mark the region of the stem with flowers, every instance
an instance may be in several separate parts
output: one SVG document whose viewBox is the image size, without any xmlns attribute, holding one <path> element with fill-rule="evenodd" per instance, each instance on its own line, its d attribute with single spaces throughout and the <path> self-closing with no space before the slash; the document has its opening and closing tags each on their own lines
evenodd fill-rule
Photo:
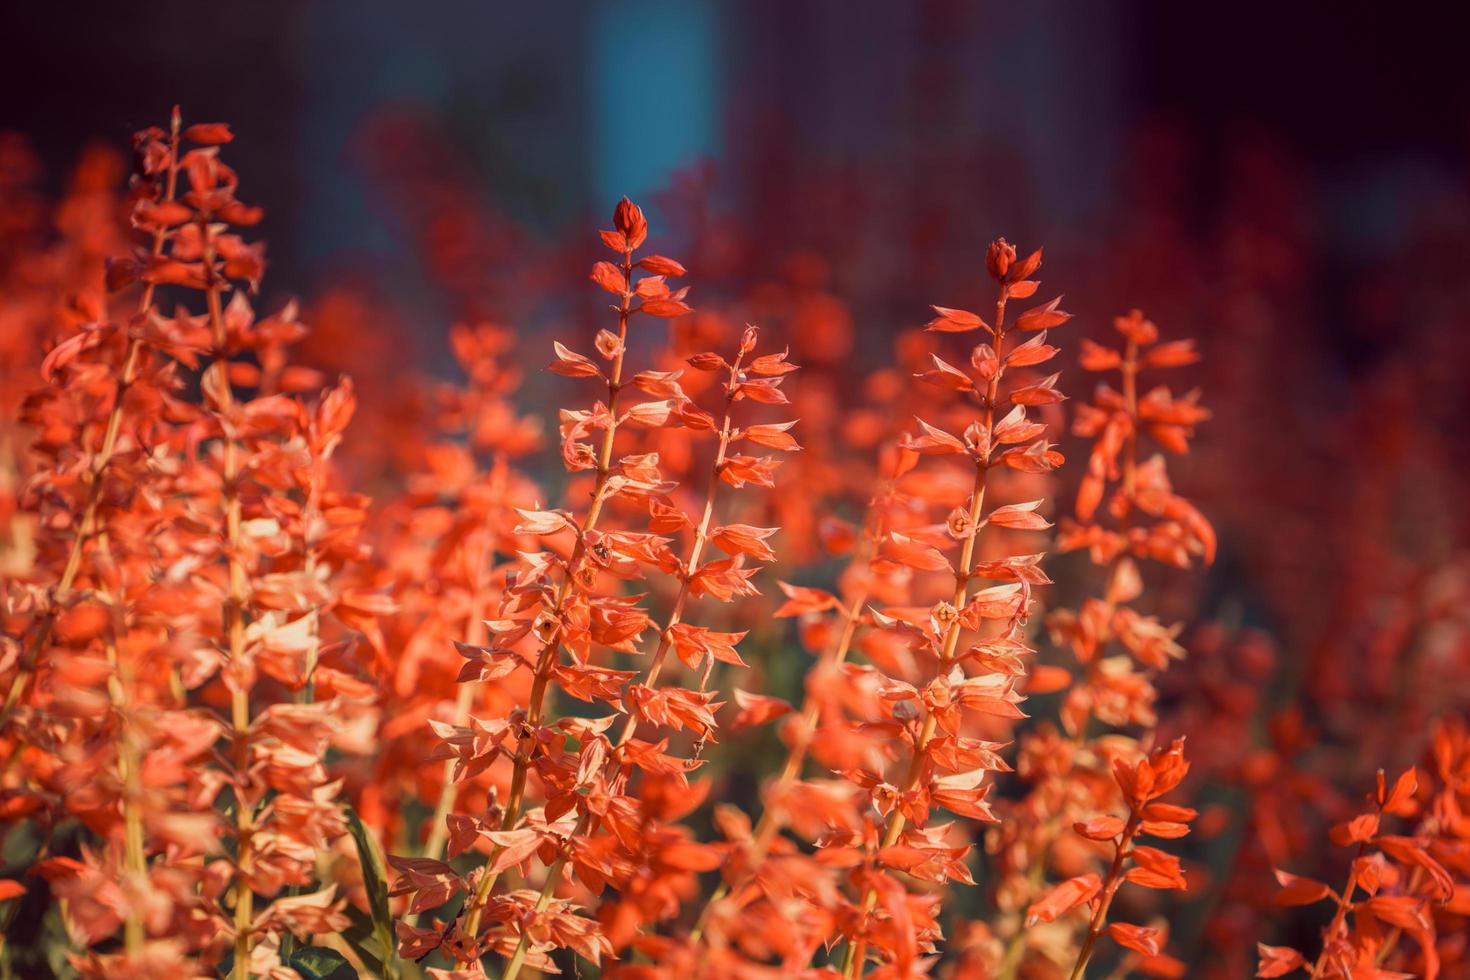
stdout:
<svg viewBox="0 0 1470 980">
<path fill-rule="evenodd" d="M 602 439 L 595 463 L 595 479 L 588 511 L 565 567 L 565 574 L 545 622 L 545 634 L 536 659 L 532 689 L 514 761 L 509 792 L 500 830 L 511 831 L 520 820 L 535 734 L 540 729 L 551 671 L 558 661 L 561 647 L 561 624 L 574 589 L 591 587 L 597 571 L 583 564 L 589 534 L 596 529 L 608 496 L 609 482 L 614 473 L 612 458 L 619 423 L 617 413 L 618 399 L 623 387 L 622 377 L 630 317 L 639 309 L 634 304 L 639 297 L 632 279 L 634 265 L 633 254 L 646 236 L 647 224 L 640 209 L 625 197 L 614 213 L 616 243 L 621 259 L 615 271 L 620 275 L 620 303 L 614 308 L 619 321 L 611 367 L 606 378 L 608 401 Z M 464 933 L 473 940 L 478 934 L 483 912 L 500 874 L 488 870 L 482 874 L 464 914 Z M 486 866 L 489 870 L 504 851 L 504 846 L 494 847 Z"/>
<path fill-rule="evenodd" d="M 966 537 L 956 573 L 952 607 L 955 613 L 946 631 L 935 676 L 941 676 L 952 661 L 960 634 L 959 611 L 966 605 L 978 530 Z M 923 768 L 923 754 L 936 730 L 938 717 L 930 711 L 922 723 L 901 788 L 904 793 L 911 793 L 917 785 Z M 987 451 L 985 460 L 977 462 L 975 480 L 968 507 L 970 527 L 978 529 L 984 505 L 989 461 Z M 860 970 L 866 947 L 862 938 L 848 944 L 843 964 L 843 976 L 852 978 Z M 983 409 L 983 426 L 988 446 L 993 427 L 993 409 L 999 376 L 998 371 L 988 387 Z M 882 835 L 882 847 L 891 847 L 898 839 L 907 822 L 903 812 L 894 810 Z M 997 321 L 994 333 L 997 352 L 1001 351 L 1005 333 L 1003 322 L 1004 297 L 998 303 Z M 865 920 L 870 915 L 877 900 L 877 891 L 869 887 L 862 902 L 862 915 Z"/>
<path fill-rule="evenodd" d="M 1080 980 L 1091 957 L 1095 944 L 1103 929 L 1112 900 L 1123 881 L 1122 873 L 1128 850 L 1139 827 L 1139 816 L 1133 813 L 1129 818 L 1115 845 L 1114 857 L 1103 881 L 1102 888 L 1090 918 L 1087 932 L 1070 974 L 1070 980 Z"/>
<path fill-rule="evenodd" d="M 659 634 L 659 641 L 641 683 L 650 689 L 657 683 L 673 645 L 674 629 L 682 622 L 686 604 L 690 595 L 690 584 L 699 568 L 701 558 L 709 540 L 717 494 L 733 432 L 734 405 L 740 397 L 739 383 L 742 376 L 742 362 L 755 346 L 756 332 L 748 327 L 734 361 L 730 364 L 728 377 L 723 389 L 724 410 L 700 519 L 681 570 L 679 590 L 663 628 Z M 535 914 L 542 914 L 550 902 L 568 857 L 567 849 L 563 848 L 549 868 L 535 907 Z M 517 980 L 529 948 L 529 932 L 523 932 L 503 974 L 502 980 Z M 632 739 L 638 727 L 639 718 L 630 710 L 614 745 L 621 749 Z M 591 811 L 584 809 L 569 840 L 578 840 L 590 826 Z M 616 751 L 610 755 L 604 768 L 610 772 L 620 768 Z"/>
<path fill-rule="evenodd" d="M 1002 240 L 991 245 L 986 265 L 999 286 L 993 327 L 969 312 L 936 307 L 939 316 L 930 327 L 948 333 L 983 328 L 991 334 L 991 344 L 978 346 L 970 359 L 984 382 L 983 392 L 965 373 L 935 356 L 936 370 L 925 377 L 945 387 L 976 393 L 981 417 L 966 430 L 964 441 L 924 423 L 924 436 L 910 442 L 911 447 L 942 454 L 964 453 L 974 462 L 974 477 L 967 504 L 951 518 L 952 534 L 956 526 L 964 534 L 959 559 L 955 565 L 953 593 L 949 603 L 934 607 L 933 622 L 943 625 L 943 637 L 934 648 L 936 663 L 931 682 L 938 685 L 957 663 L 956 656 L 970 598 L 970 582 L 978 575 L 978 546 L 981 530 L 992 521 L 985 511 L 989 473 L 996 464 L 1027 466 L 1016 457 L 1017 450 L 998 451 L 1009 440 L 999 434 L 996 411 L 1002 399 L 1002 383 L 1010 366 L 1042 363 L 1057 352 L 1044 344 L 1044 336 L 1007 350 L 1006 342 L 1012 331 L 1005 321 L 1008 299 L 1031 295 L 1037 286 L 1027 278 L 1041 265 L 1040 251 L 1018 263 L 1014 250 Z M 938 706 L 928 704 L 924 692 L 918 692 L 924 713 L 897 796 L 905 800 L 915 793 L 925 775 L 927 752 L 938 728 Z M 860 903 L 859 922 L 841 960 L 843 977 L 859 976 L 865 960 L 867 923 L 879 899 L 876 886 L 869 884 Z M 1053 378 L 1009 394 L 1018 409 L 1025 405 L 1060 401 Z M 1040 329 L 1067 321 L 1054 302 L 1025 313 L 1015 329 Z M 892 809 L 882 831 L 880 848 L 896 845 L 909 821 L 903 806 Z M 1030 601 L 1024 591 L 1006 630 L 1006 639 L 1014 638 Z M 1049 469 L 1044 442 L 1035 445 L 1038 469 Z"/>
<path fill-rule="evenodd" d="M 1148 731 L 1155 725 L 1152 678 L 1185 652 L 1173 639 L 1179 631 L 1129 607 L 1143 590 L 1137 559 L 1149 558 L 1186 568 L 1198 554 L 1211 561 L 1215 539 L 1206 520 L 1169 486 L 1160 455 L 1146 463 L 1139 461 L 1139 432 L 1148 430 L 1165 450 L 1184 452 L 1195 425 L 1210 415 L 1196 404 L 1196 393 L 1175 399 L 1161 386 L 1140 399 L 1137 380 L 1141 369 L 1183 366 L 1198 359 L 1189 340 L 1158 343 L 1158 327 L 1135 311 L 1113 323 L 1124 342 L 1114 349 L 1084 340 L 1081 366 L 1090 371 L 1117 371 L 1121 390 L 1099 384 L 1092 403 L 1078 407 L 1074 431 L 1095 440 L 1075 502 L 1076 521 L 1063 520 L 1059 551 L 1089 550 L 1093 562 L 1106 568 L 1102 595 L 1086 600 L 1079 610 L 1059 609 L 1048 620 L 1054 640 L 1070 643 L 1081 670 L 1065 674 L 1060 721 L 1069 735 L 1071 757 L 1090 751 L 1089 733 L 1095 718 L 1114 726 L 1136 724 Z M 1023 875 L 1031 895 L 1041 890 L 1057 839 L 1070 822 L 1065 813 L 1068 782 L 1082 761 L 1058 773 L 1045 769 L 1026 800 L 1027 812 L 1045 816 L 1040 841 L 1030 841 Z M 1109 670 L 1115 675 L 1134 658 L 1142 663 L 1137 701 L 1122 709 L 1108 699 Z M 1019 974 L 1033 917 L 1027 916 L 1008 938 L 999 977 L 1011 980 Z M 1089 957 L 1097 938 L 1090 929 L 1081 947 Z M 1112 515 L 1113 527 L 1101 524 L 1099 511 Z M 1114 644 L 1121 648 L 1121 657 L 1109 654 Z"/>
<path fill-rule="evenodd" d="M 0 708 L 0 731 L 7 724 L 33 673 L 37 659 L 49 640 L 60 602 L 69 595 L 81 568 L 83 553 L 89 540 L 99 532 L 98 511 L 101 504 L 106 472 L 115 452 L 123 418 L 127 392 L 133 383 L 145 351 L 141 332 L 131 330 L 102 440 L 89 468 L 87 496 L 65 564 L 52 593 L 52 600 L 28 644 L 19 669 Z M 168 163 L 159 203 L 172 204 L 176 193 L 181 122 L 180 107 L 175 106 L 171 114 Z M 157 283 L 150 281 L 143 286 L 136 318 L 141 321 L 150 315 L 153 309 Z M 153 232 L 150 254 L 155 260 L 161 256 L 168 237 L 168 229 L 161 225 Z"/>
</svg>

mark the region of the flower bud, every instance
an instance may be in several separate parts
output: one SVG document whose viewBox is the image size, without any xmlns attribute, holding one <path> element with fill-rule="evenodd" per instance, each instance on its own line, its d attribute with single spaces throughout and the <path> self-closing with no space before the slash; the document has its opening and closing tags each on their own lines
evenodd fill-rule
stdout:
<svg viewBox="0 0 1470 980">
<path fill-rule="evenodd" d="M 987 255 L 987 268 L 991 276 L 998 281 L 1005 281 L 1011 265 L 1016 257 L 1016 250 L 1002 238 L 996 240 L 990 244 Z"/>
<path fill-rule="evenodd" d="M 757 343 L 758 335 L 758 328 L 753 325 L 747 325 L 742 336 L 740 350 L 742 356 L 753 351 Z"/>
<path fill-rule="evenodd" d="M 626 237 L 629 250 L 637 249 L 646 238 L 647 223 L 641 208 L 624 196 L 615 208 L 614 217 L 614 227 Z"/>
</svg>

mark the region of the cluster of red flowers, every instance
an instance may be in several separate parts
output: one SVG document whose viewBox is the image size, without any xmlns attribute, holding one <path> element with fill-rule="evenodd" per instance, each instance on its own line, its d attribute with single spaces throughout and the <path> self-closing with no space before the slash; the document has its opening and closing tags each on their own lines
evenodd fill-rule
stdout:
<svg viewBox="0 0 1470 980">
<path fill-rule="evenodd" d="M 852 329 L 808 267 L 792 289 L 695 311 L 680 262 L 652 251 L 642 209 L 620 201 L 585 290 L 612 298 L 601 328 L 551 342 L 549 371 L 594 393 L 556 418 L 560 467 L 538 464 L 553 430 L 514 406 L 522 379 L 510 330 L 474 319 L 449 334 L 464 380 L 373 392 L 337 374 L 355 355 L 330 339 L 384 329 L 341 295 L 317 308 L 329 340 L 313 342 L 293 305 L 256 317 L 265 248 L 241 236 L 262 214 L 239 200 L 224 124 L 184 126 L 176 112 L 169 128 L 138 133 L 128 194 L 105 155 L 86 164 L 47 235 L 20 148 L 0 142 L 0 202 L 5 203 L 0 418 L 0 653 L 1 975 L 514 978 L 561 972 L 617 978 L 1033 978 L 1202 975 L 1175 940 L 1206 917 L 1179 913 L 1214 892 L 1207 934 L 1240 940 L 1259 976 L 1448 977 L 1470 963 L 1470 737 L 1453 715 L 1418 733 L 1425 756 L 1353 813 L 1306 759 L 1311 742 L 1292 706 L 1276 706 L 1263 735 L 1254 687 L 1275 660 L 1267 641 L 1205 624 L 1188 634 L 1193 572 L 1216 560 L 1216 530 L 1167 472 L 1212 413 L 1153 377 L 1200 360 L 1191 340 L 1167 340 L 1138 310 L 1116 319 L 1117 348 L 1079 339 L 1080 369 L 1120 379 L 1069 405 L 1061 386 L 1073 316 L 1036 295 L 1043 256 L 995 240 L 980 264 L 994 291 L 994 313 L 936 306 L 926 329 L 899 332 L 891 364 L 861 380 L 811 336 Z M 1337 891 L 1308 837 L 1309 809 L 1354 856 Z M 1466 633 L 1453 611 L 1464 582 L 1449 577 L 1428 611 L 1440 648 Z M 1331 912 L 1272 934 L 1270 909 L 1331 900 Z M 734 314 L 773 307 L 793 323 L 787 347 Z M 1211 677 L 1225 656 L 1242 661 L 1235 677 Z"/>
</svg>

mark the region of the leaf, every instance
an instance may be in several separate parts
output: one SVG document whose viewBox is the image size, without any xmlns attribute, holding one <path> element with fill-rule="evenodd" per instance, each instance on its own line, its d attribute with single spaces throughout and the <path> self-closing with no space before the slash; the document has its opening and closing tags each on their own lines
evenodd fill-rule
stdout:
<svg viewBox="0 0 1470 980">
<path fill-rule="evenodd" d="M 1037 530 L 1046 529 L 1052 525 L 1036 512 L 1044 500 L 1038 499 L 1029 502 L 1000 506 L 991 511 L 987 519 L 990 524 L 1018 529 Z"/>
<path fill-rule="evenodd" d="M 1016 405 L 1037 406 L 1056 403 L 1065 400 L 1066 396 L 1055 388 L 1060 375 L 1054 374 L 1034 384 L 1019 388 L 1012 392 L 1011 401 Z"/>
<path fill-rule="evenodd" d="M 789 434 L 788 430 L 796 424 L 794 420 L 789 422 L 752 425 L 741 431 L 740 436 L 755 444 L 782 451 L 797 451 L 801 448 L 796 439 Z"/>
<path fill-rule="evenodd" d="M 1368 899 L 1357 907 L 1367 911 L 1376 917 L 1392 925 L 1408 931 L 1421 933 L 1427 930 L 1430 924 L 1424 909 L 1425 903 L 1417 897 L 1404 895 L 1379 895 Z"/>
<path fill-rule="evenodd" d="M 1023 259 L 1012 263 L 1006 273 L 1005 279 L 1014 283 L 1028 278 L 1037 271 L 1042 261 L 1043 249 L 1039 248 Z"/>
<path fill-rule="evenodd" d="M 1151 957 L 1160 954 L 1160 933 L 1158 929 L 1144 927 L 1123 923 L 1113 923 L 1108 926 L 1108 934 L 1120 945 Z"/>
<path fill-rule="evenodd" d="M 793 709 L 789 703 L 778 698 L 750 693 L 736 687 L 733 692 L 734 701 L 738 708 L 738 712 L 729 726 L 733 732 L 761 725 L 790 713 Z"/>
<path fill-rule="evenodd" d="M 300 950 L 291 957 L 288 965 L 295 970 L 306 980 L 355 980 L 359 975 L 341 954 L 329 948 L 317 946 L 311 946 Z"/>
<path fill-rule="evenodd" d="M 1274 946 L 1258 943 L 1257 948 L 1259 959 L 1258 969 L 1255 975 L 1258 978 L 1273 978 L 1282 976 L 1305 967 L 1306 962 L 1301 953 L 1294 949 L 1287 947 Z"/>
<path fill-rule="evenodd" d="M 203 145 L 217 145 L 232 142 L 233 136 L 229 123 L 203 123 L 189 126 L 183 132 L 183 138 L 191 142 Z"/>
<path fill-rule="evenodd" d="M 767 528 L 757 527 L 745 524 L 732 524 L 719 527 L 710 532 L 709 540 L 722 550 L 731 555 L 748 555 L 759 561 L 773 561 L 776 555 L 765 540 L 778 531 L 776 527 Z"/>
<path fill-rule="evenodd" d="M 620 295 L 626 291 L 627 281 L 620 268 L 608 261 L 599 261 L 594 264 L 590 279 L 607 292 Z"/>
<path fill-rule="evenodd" d="M 880 548 L 880 557 L 914 569 L 925 571 L 952 570 L 952 565 L 942 552 L 920 540 L 897 532 L 890 532 Z"/>
<path fill-rule="evenodd" d="M 133 209 L 133 220 L 140 225 L 144 225 L 150 228 L 163 228 L 179 225 L 189 221 L 195 213 L 187 206 L 175 201 L 152 202 L 148 201 L 140 201 Z"/>
<path fill-rule="evenodd" d="M 1144 362 L 1151 367 L 1163 368 L 1183 366 L 1195 363 L 1200 360 L 1200 355 L 1194 348 L 1194 341 L 1190 339 L 1183 339 L 1158 344 L 1144 354 Z"/>
<path fill-rule="evenodd" d="M 1377 834 L 1379 825 L 1379 815 L 1375 812 L 1370 812 L 1333 826 L 1329 833 L 1329 837 L 1338 847 L 1368 841 Z"/>
<path fill-rule="evenodd" d="M 771 457 L 756 458 L 737 454 L 727 457 L 720 471 L 720 479 L 737 488 L 750 484 L 766 487 L 774 487 L 773 472 L 780 462 Z"/>
<path fill-rule="evenodd" d="M 557 511 L 543 511 L 514 508 L 521 520 L 514 528 L 514 533 L 541 536 L 555 534 L 572 526 L 571 522 L 564 513 Z"/>
<path fill-rule="evenodd" d="M 385 860 L 376 840 L 363 824 L 353 807 L 345 804 L 344 808 L 350 830 L 357 847 L 365 891 L 367 895 L 373 923 L 374 938 L 384 952 L 383 973 L 384 980 L 396 980 L 398 973 L 394 949 L 393 917 L 389 903 Z"/>
<path fill-rule="evenodd" d="M 678 382 L 682 371 L 642 371 L 625 383 L 656 398 L 683 400 L 687 397 Z"/>
<path fill-rule="evenodd" d="M 930 859 L 930 853 L 921 849 L 904 845 L 891 845 L 880 849 L 877 856 L 879 863 L 887 867 L 909 872 L 915 867 Z"/>
<path fill-rule="evenodd" d="M 824 611 L 838 606 L 838 600 L 832 593 L 819 589 L 792 585 L 778 580 L 778 585 L 787 597 L 787 601 L 772 614 L 774 618 L 780 618 L 803 615 L 809 613 Z"/>
<path fill-rule="evenodd" d="M 974 390 L 974 384 L 970 377 L 962 371 L 944 360 L 937 355 L 931 354 L 931 360 L 935 366 L 934 370 L 919 373 L 915 376 L 922 380 L 939 387 L 962 391 Z"/>
<path fill-rule="evenodd" d="M 1073 828 L 1076 833 L 1091 840 L 1100 841 L 1110 840 L 1122 833 L 1125 828 L 1125 821 L 1121 818 L 1110 815 L 1096 816 L 1086 821 L 1074 823 Z"/>
<path fill-rule="evenodd" d="M 718 632 L 684 623 L 679 623 L 669 628 L 667 635 L 680 659 L 693 668 L 707 657 L 712 657 L 718 661 L 744 667 L 744 663 L 739 657 L 735 647 L 747 634 L 743 632 L 730 633 Z"/>
<path fill-rule="evenodd" d="M 557 341 L 553 341 L 553 346 L 557 360 L 548 367 L 552 372 L 569 377 L 596 377 L 601 376 L 601 371 L 595 363 L 584 355 L 574 352 Z"/>
<path fill-rule="evenodd" d="M 1386 835 L 1380 835 L 1372 842 L 1385 854 L 1407 865 L 1418 867 L 1427 872 L 1433 880 L 1439 896 L 1443 899 L 1450 899 L 1456 891 L 1453 878 L 1447 869 L 1427 853 L 1424 844 L 1411 838 Z"/>
<path fill-rule="evenodd" d="M 683 265 L 675 260 L 661 255 L 647 255 L 638 262 L 637 266 L 655 275 L 679 277 L 686 275 L 687 271 Z"/>
<path fill-rule="evenodd" d="M 1039 281 L 1033 280 L 1022 280 L 1010 284 L 1007 288 L 1007 294 L 1009 298 L 1020 299 L 1027 298 L 1033 295 L 1039 287 Z"/>
<path fill-rule="evenodd" d="M 926 329 L 931 331 L 948 332 L 963 332 L 981 328 L 989 329 L 988 325 L 977 315 L 968 311 L 937 306 L 931 306 L 938 316 L 927 324 Z"/>
<path fill-rule="evenodd" d="M 1063 690 L 1070 686 L 1073 677 L 1069 670 L 1055 665 L 1034 664 L 1026 675 L 1023 692 L 1029 695 L 1037 695 L 1053 693 Z"/>
<path fill-rule="evenodd" d="M 1007 368 L 1033 366 L 1051 359 L 1059 352 L 1058 348 L 1045 343 L 1046 333 L 1043 331 L 1010 351 L 1005 357 Z"/>
<path fill-rule="evenodd" d="M 390 974 L 384 963 L 391 953 L 382 948 L 376 925 L 370 916 L 350 903 L 343 909 L 350 922 L 347 928 L 338 933 L 374 976 L 389 976 Z"/>
<path fill-rule="evenodd" d="M 789 348 L 779 353 L 766 354 L 756 357 L 749 362 L 748 368 L 750 372 L 759 375 L 772 377 L 785 375 L 800 370 L 799 366 L 789 363 L 786 359 L 789 354 Z"/>
<path fill-rule="evenodd" d="M 446 823 L 449 829 L 446 854 L 451 860 L 468 849 L 480 836 L 480 823 L 476 818 L 463 814 L 450 813 L 446 817 Z"/>
<path fill-rule="evenodd" d="M 930 425 L 922 419 L 916 418 L 915 420 L 923 431 L 923 435 L 916 437 L 905 435 L 905 447 L 920 453 L 940 454 L 965 453 L 965 445 L 959 438 L 948 432 Z"/>
<path fill-rule="evenodd" d="M 535 853 L 542 840 L 542 835 L 536 830 L 526 826 L 508 831 L 488 831 L 483 835 L 497 846 L 489 866 L 489 873 L 498 874 L 510 867 L 522 863 Z"/>
<path fill-rule="evenodd" d="M 1331 890 L 1327 885 L 1309 878 L 1302 877 L 1277 869 L 1275 875 L 1283 890 L 1275 896 L 1275 904 L 1282 906 L 1306 905 L 1317 902 L 1331 894 Z"/>
<path fill-rule="evenodd" d="M 789 400 L 785 394 L 778 386 L 782 382 L 776 378 L 763 378 L 743 382 L 736 387 L 736 397 L 749 398 L 753 401 L 765 404 L 779 405 L 788 404 Z"/>
<path fill-rule="evenodd" d="M 643 313 L 660 318 L 674 318 L 693 312 L 692 308 L 679 299 L 671 298 L 647 299 L 640 308 Z"/>
<path fill-rule="evenodd" d="M 1061 453 L 1052 448 L 1043 441 L 1039 440 L 1029 446 L 1011 449 L 1002 454 L 1002 461 L 1008 466 L 1021 472 L 1036 473 L 1047 473 L 1055 469 L 1065 461 Z"/>
<path fill-rule="evenodd" d="M 1020 315 L 1016 322 L 1017 329 L 1024 331 L 1042 330 L 1062 325 L 1072 318 L 1072 315 L 1058 309 L 1062 297 L 1058 296 L 1049 302 L 1030 309 Z M 1013 289 L 1010 296 L 1018 298 L 1021 294 Z"/>
<path fill-rule="evenodd" d="M 1094 872 L 1062 882 L 1028 908 L 1025 921 L 1028 927 L 1039 922 L 1052 922 L 1060 916 L 1091 899 L 1101 888 L 1101 878 Z"/>
<path fill-rule="evenodd" d="M 658 861 L 670 867 L 682 870 L 700 872 L 711 871 L 720 867 L 724 859 L 720 850 L 712 846 L 692 841 L 680 840 L 667 845 L 659 850 L 657 856 Z"/>
<path fill-rule="evenodd" d="M 686 362 L 696 369 L 705 372 L 712 372 L 722 370 L 728 370 L 729 366 L 722 356 L 712 352 L 704 352 L 689 357 Z"/>
<path fill-rule="evenodd" d="M 1399 776 L 1393 787 L 1385 796 L 1380 789 L 1380 797 L 1383 810 L 1398 815 L 1403 815 L 1406 805 L 1411 802 L 1418 790 L 1417 770 L 1412 766 Z"/>
<path fill-rule="evenodd" d="M 631 424 L 650 428 L 663 426 L 667 423 L 672 412 L 678 407 L 677 403 L 671 400 L 661 400 L 644 402 L 635 405 L 626 412 L 620 420 L 620 424 Z"/>
<path fill-rule="evenodd" d="M 1131 855 L 1136 865 L 1125 874 L 1126 880 L 1145 887 L 1163 889 L 1184 889 L 1186 884 L 1179 860 L 1176 856 L 1152 847 L 1138 846 L 1131 851 Z"/>
</svg>

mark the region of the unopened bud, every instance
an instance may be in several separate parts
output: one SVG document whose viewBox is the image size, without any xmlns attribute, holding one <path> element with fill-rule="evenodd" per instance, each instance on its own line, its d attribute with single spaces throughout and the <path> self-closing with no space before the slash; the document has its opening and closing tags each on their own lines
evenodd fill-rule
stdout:
<svg viewBox="0 0 1470 980">
<path fill-rule="evenodd" d="M 626 237 L 629 250 L 638 248 L 646 238 L 647 223 L 641 208 L 624 196 L 615 208 L 614 217 L 614 227 Z"/>
<path fill-rule="evenodd" d="M 998 281 L 1005 281 L 1011 265 L 1016 256 L 1015 249 L 1006 242 L 1004 238 L 996 240 L 990 244 L 987 255 L 987 268 L 992 277 Z"/>
<path fill-rule="evenodd" d="M 755 349 L 758 337 L 758 328 L 753 325 L 747 325 L 742 336 L 740 350 L 742 355 L 748 354 Z"/>
</svg>

